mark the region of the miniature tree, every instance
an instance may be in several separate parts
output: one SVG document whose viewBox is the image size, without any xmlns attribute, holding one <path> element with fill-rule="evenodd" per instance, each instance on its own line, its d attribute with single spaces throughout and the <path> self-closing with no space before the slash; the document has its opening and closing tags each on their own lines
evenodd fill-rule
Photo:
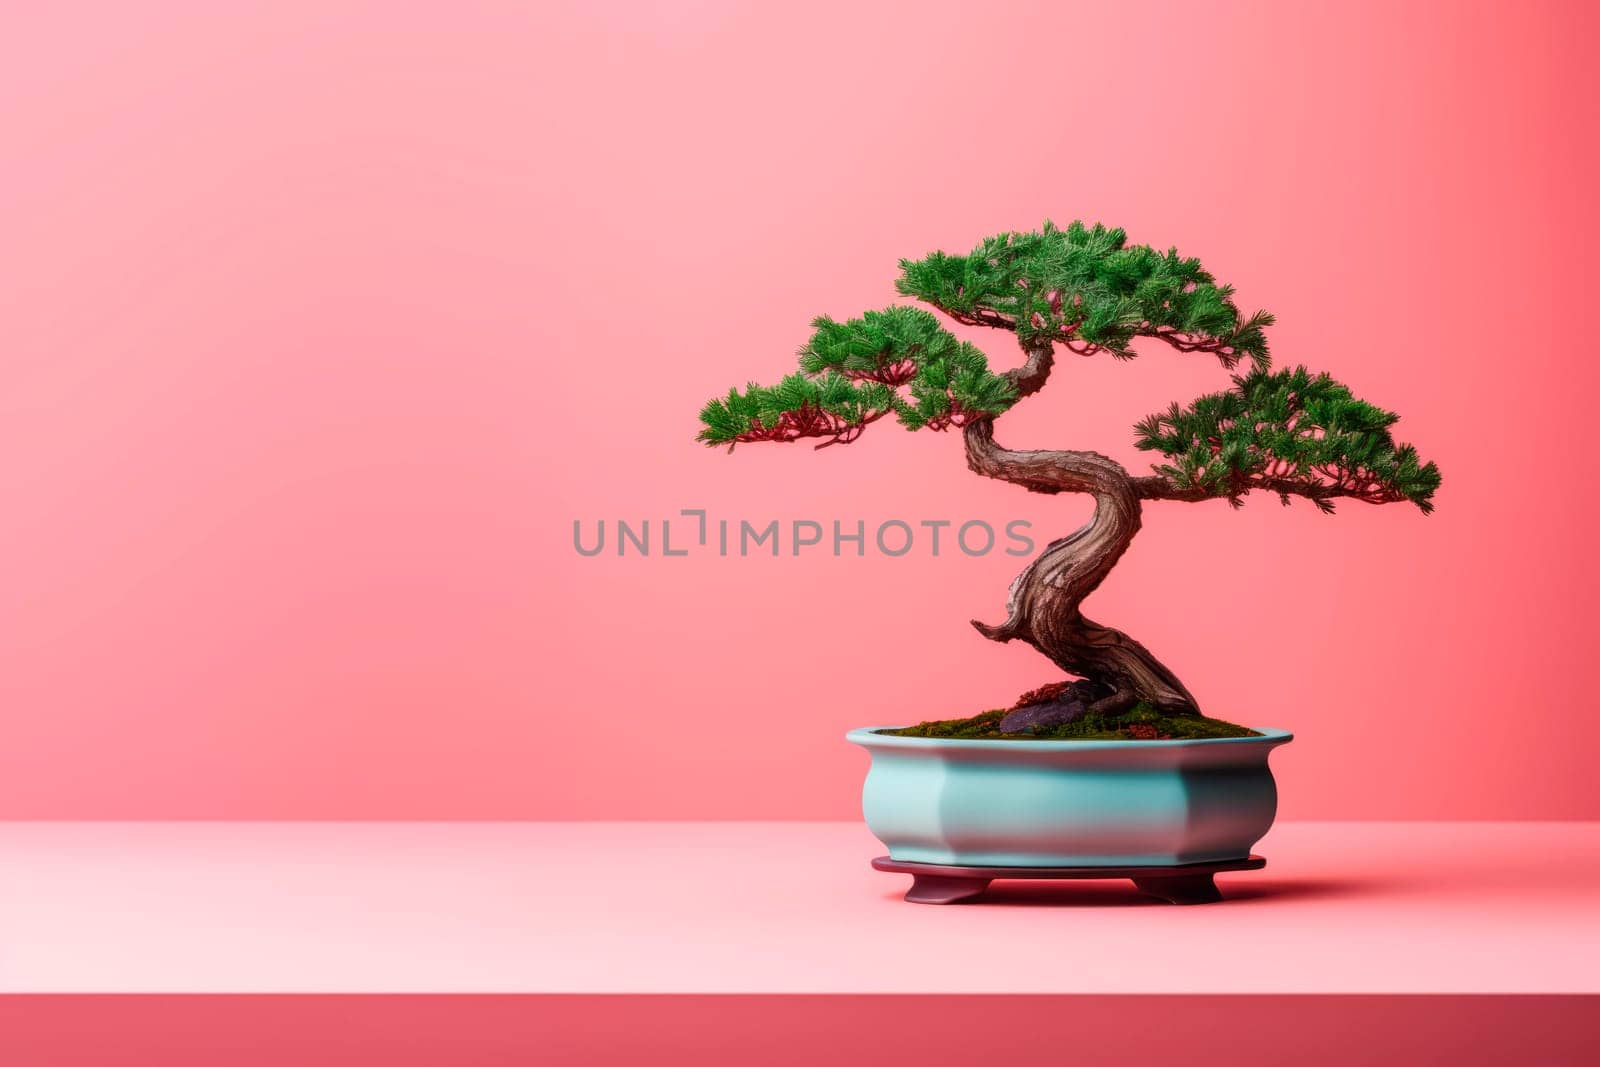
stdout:
<svg viewBox="0 0 1600 1067">
<path fill-rule="evenodd" d="M 1075 223 L 1062 230 L 1047 222 L 1039 232 L 1002 234 L 984 240 L 971 253 L 902 260 L 897 288 L 960 323 L 1012 331 L 1025 357 L 1020 366 L 996 374 L 980 349 L 951 335 L 927 310 L 895 305 L 841 323 L 823 315 L 799 353 L 800 370 L 770 388 L 751 384 L 703 407 L 699 439 L 710 445 L 818 439 L 817 449 L 852 442 L 871 424 L 891 414 L 907 430 L 960 428 L 971 470 L 1039 493 L 1091 493 L 1096 509 L 1087 526 L 1050 544 L 1012 583 L 1004 622 L 972 624 L 992 641 L 1025 640 L 1064 671 L 1086 681 L 1092 700 L 1077 712 L 1112 713 L 1142 702 L 1173 715 L 1199 715 L 1198 703 L 1176 676 L 1132 636 L 1084 617 L 1080 604 L 1105 578 L 1140 528 L 1144 501 L 1228 500 L 1235 508 L 1254 490 L 1307 499 L 1326 513 L 1343 497 L 1375 504 L 1410 501 L 1427 513 L 1440 478 L 1437 468 L 1389 433 L 1398 416 L 1355 398 L 1345 386 L 1301 367 L 1272 373 L 1265 330 L 1274 320 L 1267 312 L 1240 315 L 1230 286 L 1218 284 L 1196 259 L 1127 243 L 1124 230 Z M 1230 370 L 1249 362 L 1230 388 L 1150 416 L 1136 424 L 1137 446 L 1166 458 L 1137 477 L 1117 462 L 1090 450 L 1012 450 L 997 442 L 994 424 L 1013 405 L 1044 387 L 1061 346 L 1075 355 L 1131 359 L 1140 338 L 1153 339 L 1184 353 L 1208 354 Z M 1061 686 L 1020 700 L 1057 695 Z"/>
</svg>

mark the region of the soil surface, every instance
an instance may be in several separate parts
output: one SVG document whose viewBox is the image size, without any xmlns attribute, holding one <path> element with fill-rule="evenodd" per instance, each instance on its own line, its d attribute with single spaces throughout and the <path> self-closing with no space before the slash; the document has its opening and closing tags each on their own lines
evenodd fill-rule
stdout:
<svg viewBox="0 0 1600 1067">
<path fill-rule="evenodd" d="M 881 731 L 888 735 L 961 739 L 1050 740 L 1163 740 L 1261 736 L 1257 731 L 1225 721 L 1196 715 L 1166 714 L 1144 701 L 1125 711 L 1109 713 L 1090 712 L 1089 706 L 1106 693 L 1094 682 L 1080 681 L 1056 683 L 1024 694 L 1012 708 L 991 710 L 965 719 L 933 720 L 897 730 Z"/>
</svg>

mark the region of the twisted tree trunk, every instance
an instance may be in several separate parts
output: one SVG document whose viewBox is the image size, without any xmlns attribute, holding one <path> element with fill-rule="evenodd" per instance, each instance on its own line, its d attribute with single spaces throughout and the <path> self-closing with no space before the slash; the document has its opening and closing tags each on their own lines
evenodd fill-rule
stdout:
<svg viewBox="0 0 1600 1067">
<path fill-rule="evenodd" d="M 1060 450 L 1012 451 L 994 440 L 992 418 L 969 423 L 964 432 L 968 464 L 976 473 L 1010 482 L 1041 493 L 1080 492 L 1093 495 L 1096 509 L 1088 525 L 1052 543 L 1016 578 L 1009 591 L 1006 620 L 998 625 L 972 623 L 986 637 L 1003 642 L 1018 639 L 1027 642 L 1067 672 L 1108 686 L 1112 694 L 1096 702 L 1090 710 L 1109 711 L 1124 709 L 1142 698 L 1168 711 L 1198 713 L 1198 704 L 1176 676 L 1132 637 L 1084 618 L 1079 605 L 1103 581 L 1141 526 L 1141 505 L 1137 484 L 1120 464 L 1098 453 Z M 1019 388 L 1035 391 L 1049 369 L 1047 359 L 1041 369 L 1030 351 L 1029 367 L 1019 368 Z M 1040 382 L 1028 377 L 1030 368 Z"/>
</svg>

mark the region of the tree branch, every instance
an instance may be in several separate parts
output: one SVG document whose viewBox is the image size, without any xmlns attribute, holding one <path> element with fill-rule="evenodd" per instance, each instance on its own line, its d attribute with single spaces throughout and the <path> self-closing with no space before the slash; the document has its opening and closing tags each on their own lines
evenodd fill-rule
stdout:
<svg viewBox="0 0 1600 1067">
<path fill-rule="evenodd" d="M 1047 339 L 1018 340 L 1027 357 L 1023 365 L 1006 372 L 1002 376 L 1013 385 L 1017 392 L 1019 400 L 1040 391 L 1048 379 L 1054 364 L 1054 350 L 1052 342 Z"/>
<path fill-rule="evenodd" d="M 955 321 L 967 325 L 979 325 L 1000 329 L 1015 330 L 1015 323 L 1011 318 L 985 308 L 976 308 L 970 312 L 954 309 L 932 300 L 924 300 L 926 302 Z"/>
<path fill-rule="evenodd" d="M 969 465 L 977 473 L 1045 493 L 1082 492 L 1094 495 L 1095 511 L 1089 523 L 1076 532 L 1052 542 L 1014 581 L 1008 594 L 1006 619 L 993 625 L 973 620 L 974 627 L 988 639 L 1003 642 L 1020 639 L 1035 647 L 1065 671 L 1100 682 L 1112 691 L 1105 708 L 1126 706 L 1147 699 L 1159 707 L 1192 712 L 1198 709 L 1194 698 L 1175 675 L 1138 642 L 1122 632 L 1083 617 L 1080 604 L 1107 576 L 1141 526 L 1141 505 L 1129 474 L 1116 462 L 1095 452 L 1010 450 L 994 441 L 992 417 L 967 425 L 964 434 Z"/>
<path fill-rule="evenodd" d="M 1157 327 L 1153 329 L 1146 326 L 1135 331 L 1135 336 L 1153 338 L 1163 341 L 1179 351 L 1186 353 L 1201 352 L 1218 356 L 1225 366 L 1232 367 L 1238 360 L 1240 354 L 1221 338 L 1184 334 L 1167 327 Z"/>
<path fill-rule="evenodd" d="M 993 434 L 993 418 L 983 418 L 971 423 L 964 428 L 964 440 L 969 468 L 981 475 L 1019 485 L 1031 491 L 1048 494 L 1071 492 L 1106 494 L 1126 493 L 1130 479 L 1126 470 L 1113 460 L 1096 452 L 1056 450 L 1011 450 L 995 442 Z"/>
<path fill-rule="evenodd" d="M 1373 483 L 1354 484 L 1309 482 L 1303 479 L 1278 476 L 1256 476 L 1237 481 L 1233 487 L 1236 492 L 1219 494 L 1201 487 L 1180 487 L 1164 475 L 1157 474 L 1132 478 L 1135 491 L 1140 500 L 1168 500 L 1194 502 L 1215 499 L 1226 499 L 1231 495 L 1243 495 L 1252 491 L 1261 490 L 1318 501 L 1340 498 L 1354 499 L 1373 504 L 1402 502 L 1406 497 L 1396 490 L 1384 489 Z"/>
</svg>

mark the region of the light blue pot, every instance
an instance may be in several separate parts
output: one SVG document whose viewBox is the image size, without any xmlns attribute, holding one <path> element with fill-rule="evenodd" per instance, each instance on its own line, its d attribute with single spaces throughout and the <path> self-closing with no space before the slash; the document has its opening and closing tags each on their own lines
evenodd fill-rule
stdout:
<svg viewBox="0 0 1600 1067">
<path fill-rule="evenodd" d="M 1276 787 L 1267 761 L 1271 750 L 1293 738 L 1286 730 L 1263 730 L 1260 737 L 1156 741 L 1051 741 L 961 740 L 888 736 L 875 727 L 851 731 L 846 738 L 870 751 L 871 763 L 863 791 L 863 811 L 868 827 L 896 860 L 961 866 L 1138 866 L 1214 862 L 1243 858 L 1272 825 L 1276 810 Z"/>
</svg>

